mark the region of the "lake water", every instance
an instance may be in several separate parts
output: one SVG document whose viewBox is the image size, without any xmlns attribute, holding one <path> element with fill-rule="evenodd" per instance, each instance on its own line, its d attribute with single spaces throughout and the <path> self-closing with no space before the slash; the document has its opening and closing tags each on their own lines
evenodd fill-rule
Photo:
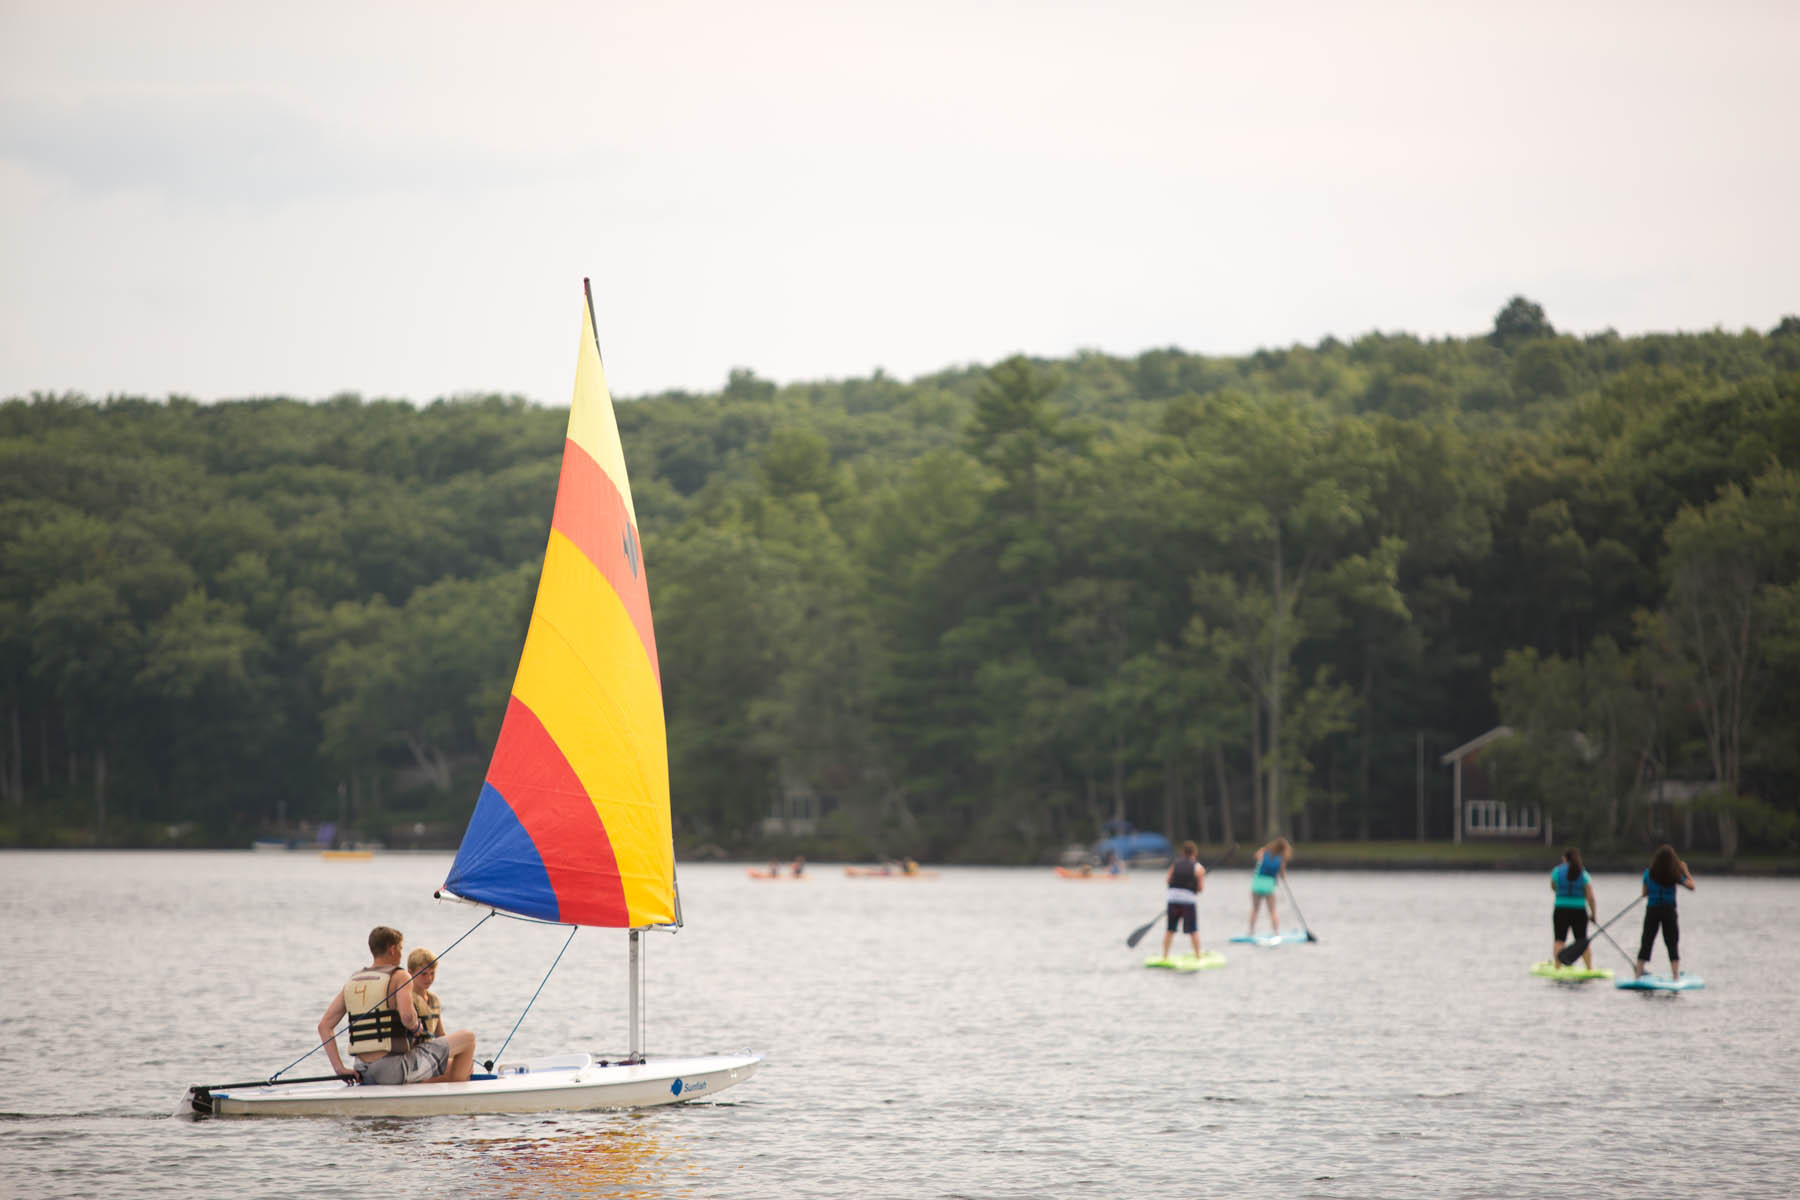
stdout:
<svg viewBox="0 0 1800 1200">
<path fill-rule="evenodd" d="M 1047 869 L 947 869 L 931 880 L 855 879 L 821 864 L 807 883 L 752 882 L 741 866 L 683 865 L 684 931 L 647 936 L 647 1048 L 653 1056 L 757 1048 L 769 1057 L 759 1075 L 712 1101 L 637 1112 L 412 1119 L 190 1119 L 173 1116 L 187 1084 L 263 1078 L 306 1052 L 331 991 L 366 958 L 366 930 L 384 922 L 445 955 L 437 987 L 450 1024 L 476 1030 L 481 1058 L 499 1049 L 567 933 L 495 918 L 447 953 L 482 912 L 432 900 L 450 856 L 391 854 L 365 861 L 245 854 L 0 853 L 6 1071 L 0 1078 L 0 1197 L 491 1197 L 1053 1197 L 1085 1195 L 1346 1197 L 1791 1196 L 1800 1191 L 1800 1030 L 1791 985 L 1800 975 L 1800 881 L 1706 878 L 1681 898 L 1684 967 L 1706 978 L 1705 991 L 1657 995 L 1532 979 L 1526 967 L 1549 954 L 1547 874 L 1307 872 L 1302 856 L 1292 886 L 1318 943 L 1269 949 L 1225 944 L 1248 918 L 1246 872 L 1214 871 L 1201 904 L 1202 939 L 1230 956 L 1224 969 L 1181 975 L 1147 969 L 1123 938 L 1160 909 L 1159 872 L 1117 883 L 1062 881 Z M 582 930 L 514 1038 L 507 1057 L 625 1047 L 625 937 L 620 931 Z M 1596 878 L 1603 919 L 1636 897 L 1634 878 Z M 1611 929 L 1633 951 L 1640 907 Z M 1621 954 L 1597 939 L 1595 963 L 1629 971 Z M 318 1054 L 291 1073 L 324 1071 Z"/>
</svg>

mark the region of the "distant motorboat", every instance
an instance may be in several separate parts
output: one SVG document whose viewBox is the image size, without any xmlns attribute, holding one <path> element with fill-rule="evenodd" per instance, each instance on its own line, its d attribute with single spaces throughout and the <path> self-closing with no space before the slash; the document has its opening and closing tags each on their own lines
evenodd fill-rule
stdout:
<svg viewBox="0 0 1800 1200">
<path fill-rule="evenodd" d="M 1096 862 L 1107 862 L 1115 859 L 1122 863 L 1165 864 L 1173 860 L 1173 846 L 1167 837 L 1157 833 L 1137 831 L 1128 821 L 1109 821 L 1103 828 L 1104 837 L 1092 846 L 1091 855 Z"/>
</svg>

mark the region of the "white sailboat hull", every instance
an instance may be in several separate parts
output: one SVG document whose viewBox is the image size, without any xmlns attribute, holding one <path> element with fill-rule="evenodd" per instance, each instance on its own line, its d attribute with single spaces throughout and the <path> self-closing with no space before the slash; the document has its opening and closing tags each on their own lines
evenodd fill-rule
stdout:
<svg viewBox="0 0 1800 1200">
<path fill-rule="evenodd" d="M 662 1059 L 630 1064 L 600 1064 L 584 1053 L 503 1065 L 495 1077 L 464 1082 L 403 1085 L 357 1085 L 339 1081 L 191 1090 L 190 1097 L 195 1111 L 224 1116 L 427 1116 L 456 1114 L 511 1113 L 648 1107 L 706 1098 L 749 1078 L 764 1060 L 760 1054 L 747 1053 Z"/>
</svg>

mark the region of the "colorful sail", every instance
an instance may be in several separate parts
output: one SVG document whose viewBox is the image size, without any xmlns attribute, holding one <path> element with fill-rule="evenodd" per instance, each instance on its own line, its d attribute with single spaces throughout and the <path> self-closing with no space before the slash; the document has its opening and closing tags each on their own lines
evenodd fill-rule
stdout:
<svg viewBox="0 0 1800 1200">
<path fill-rule="evenodd" d="M 550 537 L 523 651 L 498 740 L 477 804 L 445 886 L 459 896 L 521 915 L 572 924 L 638 928 L 675 921 L 675 912 L 666 735 L 658 660 L 637 526 L 618 429 L 598 347 L 590 299 L 584 309 L 572 404 Z"/>
</svg>

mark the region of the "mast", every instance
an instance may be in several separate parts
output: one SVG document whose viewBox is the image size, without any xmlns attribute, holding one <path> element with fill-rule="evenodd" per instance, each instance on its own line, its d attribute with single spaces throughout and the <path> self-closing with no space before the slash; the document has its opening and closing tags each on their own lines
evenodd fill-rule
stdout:
<svg viewBox="0 0 1800 1200">
<path fill-rule="evenodd" d="M 589 278 L 584 276 L 583 281 L 583 292 L 588 314 L 589 323 L 594 333 L 594 347 L 603 364 L 603 357 L 598 338 L 598 324 L 594 309 L 591 290 L 591 282 Z"/>
<path fill-rule="evenodd" d="M 642 974 L 641 929 L 633 928 L 629 930 L 629 1005 L 628 1012 L 629 1034 L 629 1050 L 628 1061 L 634 1063 L 643 1061 L 642 1046 L 641 1006 Z"/>
</svg>

